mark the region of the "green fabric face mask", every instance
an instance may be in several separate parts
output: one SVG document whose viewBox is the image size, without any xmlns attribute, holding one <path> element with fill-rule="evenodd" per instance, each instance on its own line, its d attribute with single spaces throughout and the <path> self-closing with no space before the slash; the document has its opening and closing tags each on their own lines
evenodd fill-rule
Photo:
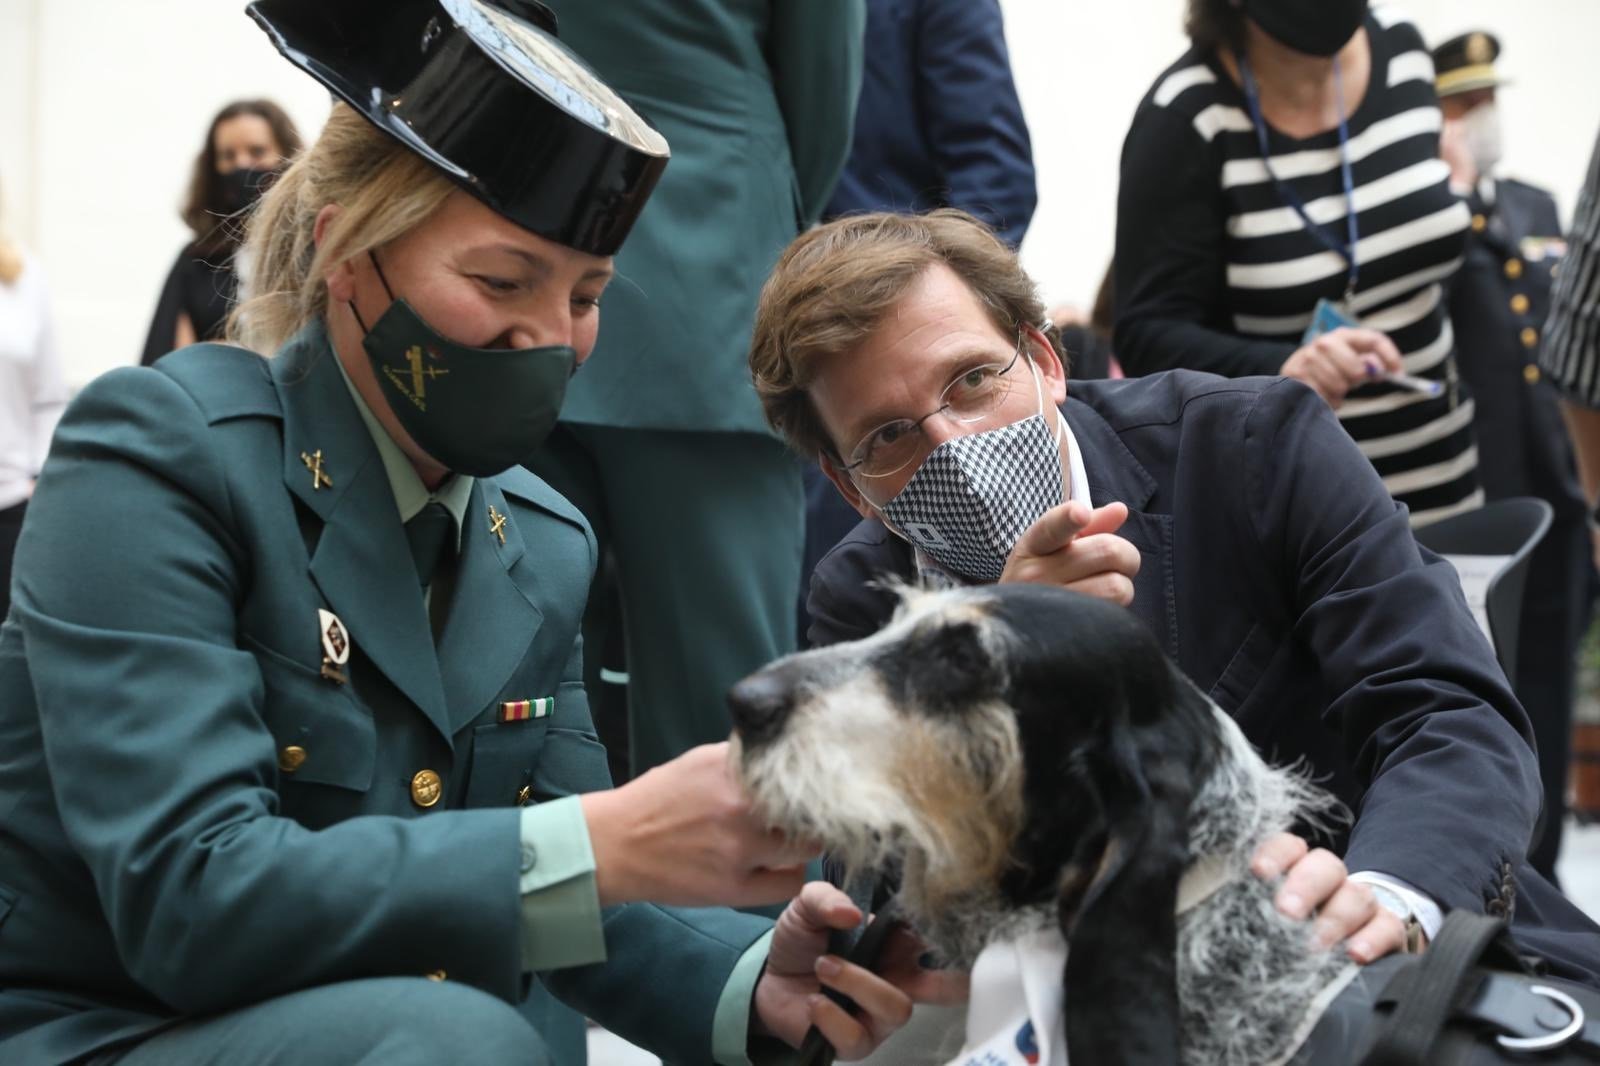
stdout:
<svg viewBox="0 0 1600 1066">
<path fill-rule="evenodd" d="M 571 346 L 550 346 L 522 349 L 478 349 L 459 344 L 439 334 L 403 299 L 393 297 L 390 305 L 369 330 L 357 310 L 355 316 L 365 332 L 363 343 L 380 386 L 399 423 L 426 453 L 453 472 L 479 477 L 493 476 L 531 458 L 553 429 L 578 357 Z M 388 286 L 379 267 L 378 274 L 387 291 Z"/>
</svg>

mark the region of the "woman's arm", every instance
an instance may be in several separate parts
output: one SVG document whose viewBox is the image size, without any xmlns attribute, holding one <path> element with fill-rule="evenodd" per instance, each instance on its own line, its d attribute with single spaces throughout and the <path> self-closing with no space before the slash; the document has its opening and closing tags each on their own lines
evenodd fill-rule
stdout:
<svg viewBox="0 0 1600 1066">
<path fill-rule="evenodd" d="M 518 936 L 519 813 L 516 809 L 437 812 L 421 818 L 357 816 L 316 831 L 281 815 L 276 743 L 266 723 L 265 665 L 241 646 L 236 617 L 253 576 L 210 428 L 193 399 L 161 372 L 129 368 L 103 376 L 85 390 L 63 418 L 18 549 L 12 615 L 23 636 L 54 799 L 65 834 L 91 875 L 119 954 L 133 978 L 172 1009 L 187 1013 L 219 1010 L 310 986 L 363 976 L 425 974 L 436 970 L 515 1002 L 523 975 Z M 303 699 L 348 699 L 307 671 L 305 678 L 274 675 Z"/>
<path fill-rule="evenodd" d="M 1184 116 L 1146 102 L 1136 114 L 1123 148 L 1116 228 L 1115 267 L 1116 322 L 1113 351 L 1130 375 L 1176 368 L 1200 370 L 1232 377 L 1277 374 L 1295 346 L 1277 341 L 1250 340 L 1229 332 L 1225 264 L 1225 208 L 1220 191 L 1220 163 L 1211 147 Z"/>
</svg>

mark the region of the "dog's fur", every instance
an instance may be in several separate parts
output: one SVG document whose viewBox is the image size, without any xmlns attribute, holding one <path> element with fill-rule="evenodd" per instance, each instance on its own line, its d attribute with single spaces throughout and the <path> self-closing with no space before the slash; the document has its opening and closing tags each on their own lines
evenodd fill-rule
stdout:
<svg viewBox="0 0 1600 1066">
<path fill-rule="evenodd" d="M 1297 773 L 1267 767 L 1232 722 L 1173 666 L 1139 621 L 1123 609 L 1058 590 L 1025 585 L 933 593 L 905 589 L 893 623 L 869 639 L 785 658 L 741 682 L 731 693 L 739 771 L 762 813 L 776 828 L 819 840 L 853 869 L 899 876 L 902 912 L 935 950 L 956 965 L 969 965 L 989 941 L 1057 923 L 1070 944 L 1065 976 L 1069 1057 L 1082 1063 L 1268 1063 L 1293 1052 L 1313 998 L 1348 968 L 1342 952 L 1315 949 L 1308 926 L 1278 913 L 1270 885 L 1248 874 L 1250 858 L 1264 838 L 1336 807 Z M 1198 859 L 1229 872 L 1225 885 L 1180 917 L 1175 914 L 1180 877 Z"/>
</svg>

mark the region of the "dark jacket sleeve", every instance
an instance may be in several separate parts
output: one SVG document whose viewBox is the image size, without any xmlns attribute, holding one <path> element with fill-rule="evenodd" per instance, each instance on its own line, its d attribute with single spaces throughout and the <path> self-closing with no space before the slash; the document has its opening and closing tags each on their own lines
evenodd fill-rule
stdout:
<svg viewBox="0 0 1600 1066">
<path fill-rule="evenodd" d="M 1245 339 L 1231 332 L 1225 273 L 1225 208 L 1220 192 L 1219 162 L 1212 148 L 1184 116 L 1146 102 L 1136 113 L 1122 151 L 1114 259 L 1116 320 L 1113 349 L 1129 375 L 1142 375 L 1175 368 L 1194 369 L 1232 377 L 1277 374 L 1295 347 L 1283 342 Z"/>
<path fill-rule="evenodd" d="M 1037 193 L 1029 133 L 1014 84 L 998 0 L 924 0 L 917 32 L 917 77 L 918 109 L 929 148 L 938 167 L 949 205 L 965 210 L 991 224 L 1013 247 L 1020 245 L 1036 207 Z"/>
<path fill-rule="evenodd" d="M 1458 578 L 1450 564 L 1417 546 L 1405 510 L 1394 503 L 1373 469 L 1324 403 L 1299 382 L 1284 380 L 1263 390 L 1248 416 L 1237 469 L 1247 472 L 1241 486 L 1262 557 L 1294 595 L 1295 632 L 1315 654 L 1330 699 L 1324 720 L 1365 788 L 1345 858 L 1348 868 L 1388 873 L 1421 889 L 1447 909 L 1459 905 L 1480 911 L 1498 887 L 1503 862 L 1515 865 L 1526 855 L 1542 796 L 1527 718 L 1498 667 L 1493 650 L 1467 608 Z"/>
<path fill-rule="evenodd" d="M 865 19 L 864 0 L 775 0 L 768 54 L 777 98 L 785 119 L 798 190 L 801 228 L 807 227 L 820 216 L 848 158 L 863 70 Z"/>
</svg>

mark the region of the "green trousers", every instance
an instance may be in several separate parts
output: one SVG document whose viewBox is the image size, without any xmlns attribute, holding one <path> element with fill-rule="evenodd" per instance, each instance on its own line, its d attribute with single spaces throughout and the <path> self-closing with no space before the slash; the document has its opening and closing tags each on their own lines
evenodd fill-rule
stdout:
<svg viewBox="0 0 1600 1066">
<path fill-rule="evenodd" d="M 93 1057 L 94 1066 L 167 1066 L 171 1064 L 231 1066 L 437 1066 L 446 1063 L 468 1066 L 552 1066 L 553 1059 L 540 1035 L 524 1016 L 504 1002 L 469 986 L 412 977 L 356 980 L 307 989 L 214 1016 L 181 1023 L 129 1048 Z M 583 1061 L 566 1056 L 560 1066 Z"/>
<path fill-rule="evenodd" d="M 628 730 L 631 771 L 636 775 L 697 745 L 726 739 L 731 729 L 725 694 L 734 681 L 796 647 L 795 604 L 803 550 L 804 501 L 799 463 L 775 440 L 762 434 L 644 430 L 563 423 L 529 467 L 583 511 L 615 565 L 626 637 Z M 597 698 L 605 688 L 599 677 L 606 611 L 600 595 L 592 595 L 585 628 L 586 682 Z"/>
</svg>

